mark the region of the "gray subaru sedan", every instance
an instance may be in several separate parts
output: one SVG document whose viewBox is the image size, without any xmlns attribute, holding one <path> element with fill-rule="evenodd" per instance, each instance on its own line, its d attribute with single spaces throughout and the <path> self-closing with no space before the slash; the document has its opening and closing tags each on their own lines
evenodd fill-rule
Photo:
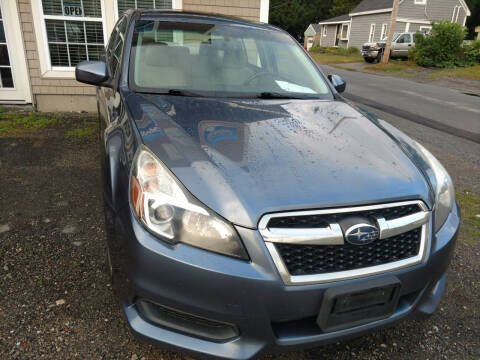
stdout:
<svg viewBox="0 0 480 360">
<path fill-rule="evenodd" d="M 448 266 L 454 250 L 460 217 L 450 176 L 429 151 L 397 129 L 347 102 L 340 94 L 347 84 L 339 76 L 325 74 L 294 39 L 276 27 L 230 18 L 189 13 L 139 10 L 126 12 L 117 23 L 109 41 L 104 62 L 81 62 L 76 69 L 76 80 L 97 86 L 109 267 L 113 284 L 133 333 L 146 341 L 199 357 L 229 359 L 247 359 L 266 353 L 316 346 L 377 330 L 402 320 L 430 315 L 437 309 L 445 287 Z"/>
</svg>

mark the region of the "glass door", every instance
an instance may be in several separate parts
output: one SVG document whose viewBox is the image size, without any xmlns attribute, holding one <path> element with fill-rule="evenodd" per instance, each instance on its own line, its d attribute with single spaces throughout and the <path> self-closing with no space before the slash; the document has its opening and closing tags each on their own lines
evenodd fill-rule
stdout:
<svg viewBox="0 0 480 360">
<path fill-rule="evenodd" d="M 6 0 L 0 0 L 0 103 L 30 103 L 31 99 L 24 48 L 21 35 L 21 31 L 16 1 Z"/>
</svg>

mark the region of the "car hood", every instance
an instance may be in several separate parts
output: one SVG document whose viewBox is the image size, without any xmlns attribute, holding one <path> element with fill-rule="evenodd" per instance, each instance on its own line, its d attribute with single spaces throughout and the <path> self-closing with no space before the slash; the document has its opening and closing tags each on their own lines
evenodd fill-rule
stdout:
<svg viewBox="0 0 480 360">
<path fill-rule="evenodd" d="M 376 45 L 383 45 L 387 42 L 383 41 L 380 41 L 376 42 L 367 42 L 362 45 L 365 46 L 371 46 L 369 47 Z"/>
<path fill-rule="evenodd" d="M 126 101 L 143 141 L 168 167 L 194 196 L 226 219 L 240 226 L 255 228 L 263 214 L 271 212 L 369 204 L 411 199 L 422 199 L 428 203 L 429 187 L 424 177 L 392 138 L 373 122 L 342 100 L 237 100 L 137 94 L 131 94 Z"/>
</svg>

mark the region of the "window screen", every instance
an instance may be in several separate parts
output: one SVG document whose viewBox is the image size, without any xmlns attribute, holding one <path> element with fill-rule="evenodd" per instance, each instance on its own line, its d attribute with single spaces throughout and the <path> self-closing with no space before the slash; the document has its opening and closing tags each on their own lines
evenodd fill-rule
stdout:
<svg viewBox="0 0 480 360">
<path fill-rule="evenodd" d="M 346 24 L 342 25 L 342 29 L 341 38 L 343 39 L 347 39 L 348 35 L 348 25 L 344 25 Z"/>
<path fill-rule="evenodd" d="M 102 17 L 101 0 L 42 0 L 42 6 L 47 37 L 48 46 L 50 57 L 50 65 L 53 67 L 73 67 L 80 62 L 84 60 L 99 60 L 103 57 L 104 51 L 104 38 Z M 79 19 L 74 21 L 72 18 Z M 85 21 L 87 17 L 89 21 Z"/>
<path fill-rule="evenodd" d="M 172 0 L 117 0 L 118 10 L 119 16 L 124 12 L 130 8 L 145 9 L 172 9 Z"/>
<path fill-rule="evenodd" d="M 104 50 L 104 46 L 103 27 L 102 22 L 93 22 L 45 19 L 48 43 L 50 54 L 51 66 L 73 67 L 82 60 L 100 60 Z"/>
</svg>

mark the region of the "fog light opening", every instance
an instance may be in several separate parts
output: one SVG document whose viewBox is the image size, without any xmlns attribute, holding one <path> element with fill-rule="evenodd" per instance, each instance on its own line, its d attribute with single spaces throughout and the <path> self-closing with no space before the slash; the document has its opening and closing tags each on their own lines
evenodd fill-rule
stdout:
<svg viewBox="0 0 480 360">
<path fill-rule="evenodd" d="M 225 342 L 239 336 L 238 328 L 234 325 L 200 317 L 180 311 L 143 299 L 137 299 L 136 306 L 140 315 L 147 321 L 159 326 L 178 332 L 215 342 Z"/>
</svg>

